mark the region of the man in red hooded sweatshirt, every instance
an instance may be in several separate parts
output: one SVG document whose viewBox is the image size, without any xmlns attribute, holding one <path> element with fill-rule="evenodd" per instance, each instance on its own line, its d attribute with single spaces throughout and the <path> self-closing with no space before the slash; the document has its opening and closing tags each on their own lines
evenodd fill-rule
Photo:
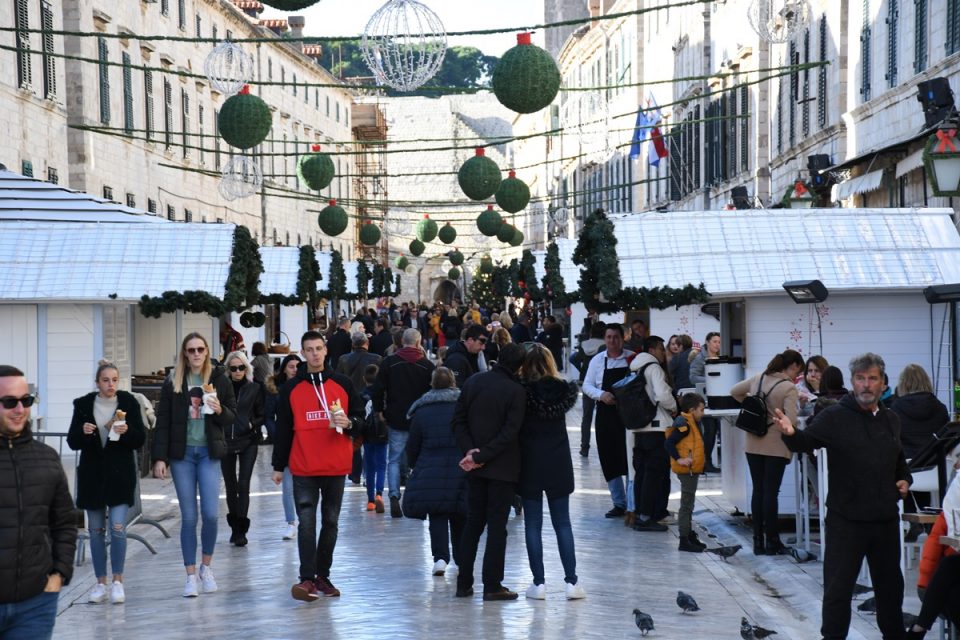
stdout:
<svg viewBox="0 0 960 640">
<path fill-rule="evenodd" d="M 322 596 L 333 597 L 340 596 L 340 591 L 330 582 L 329 575 L 338 534 L 338 521 L 344 492 L 345 476 L 351 472 L 353 455 L 352 435 L 358 434 L 364 418 L 365 405 L 349 378 L 323 369 L 327 351 L 324 338 L 318 331 L 307 331 L 301 338 L 302 354 L 305 360 L 294 377 L 286 382 L 279 392 L 272 464 L 274 468 L 273 479 L 278 486 L 282 481 L 284 468 L 289 465 L 293 478 L 294 496 L 298 518 L 299 583 L 292 587 L 291 594 L 294 599 L 311 602 Z M 318 501 L 320 505 L 321 528 L 319 538 L 315 537 Z"/>
</svg>

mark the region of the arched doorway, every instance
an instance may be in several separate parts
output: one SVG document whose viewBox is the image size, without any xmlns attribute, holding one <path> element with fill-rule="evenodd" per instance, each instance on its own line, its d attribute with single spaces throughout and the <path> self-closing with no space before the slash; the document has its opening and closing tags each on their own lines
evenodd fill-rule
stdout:
<svg viewBox="0 0 960 640">
<path fill-rule="evenodd" d="M 449 305 L 455 300 L 463 300 L 460 289 L 451 280 L 444 280 L 439 283 L 434 292 L 433 299 L 436 301 L 442 302 Z"/>
</svg>

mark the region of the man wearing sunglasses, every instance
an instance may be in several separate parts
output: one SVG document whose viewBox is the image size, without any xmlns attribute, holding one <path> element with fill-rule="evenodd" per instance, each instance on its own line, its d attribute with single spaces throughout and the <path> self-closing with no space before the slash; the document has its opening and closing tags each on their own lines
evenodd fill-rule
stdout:
<svg viewBox="0 0 960 640">
<path fill-rule="evenodd" d="M 59 591 L 68 583 L 72 575 L 77 533 L 72 499 L 58 454 L 51 448 L 33 439 L 29 425 L 30 409 L 34 402 L 23 373 L 13 366 L 0 365 L 0 445 L 10 453 L 0 457 L 0 486 L 8 489 L 0 493 L 0 528 L 10 533 L 0 538 L 0 606 L 0 637 L 30 637 L 38 640 L 52 637 Z"/>
<path fill-rule="evenodd" d="M 472 325 L 465 330 L 463 339 L 450 346 L 442 364 L 452 370 L 455 375 L 457 388 L 462 388 L 467 379 L 474 374 L 487 369 L 487 364 L 484 359 L 483 353 L 488 339 L 488 335 L 483 325 Z"/>
</svg>

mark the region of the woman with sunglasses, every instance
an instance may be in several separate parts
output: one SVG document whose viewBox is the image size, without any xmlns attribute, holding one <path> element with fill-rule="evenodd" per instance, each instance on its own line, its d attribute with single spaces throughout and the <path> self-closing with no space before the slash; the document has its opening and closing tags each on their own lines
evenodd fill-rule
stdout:
<svg viewBox="0 0 960 640">
<path fill-rule="evenodd" d="M 101 360 L 95 375 L 96 391 L 76 399 L 67 440 L 70 449 L 81 452 L 77 475 L 77 507 L 86 510 L 91 555 L 97 582 L 88 595 L 88 602 L 100 604 L 109 599 L 114 605 L 125 602 L 123 575 L 126 548 L 126 529 L 128 509 L 134 505 L 137 488 L 137 473 L 135 451 L 144 444 L 146 435 L 139 402 L 132 394 L 119 389 L 119 372 L 116 366 Z M 113 577 L 109 591 L 107 586 L 106 549 L 106 533 L 109 522 L 110 536 L 110 558 Z"/>
<path fill-rule="evenodd" d="M 264 423 L 264 387 L 253 379 L 253 369 L 243 351 L 234 351 L 224 358 L 236 401 L 236 416 L 232 425 L 225 430 L 227 453 L 221 460 L 228 510 L 227 521 L 232 533 L 229 541 L 239 547 L 246 546 L 250 522 L 248 516 L 250 492 L 250 483 L 257 455 L 261 427 Z"/>
<path fill-rule="evenodd" d="M 152 456 L 155 461 L 153 471 L 155 477 L 165 480 L 169 463 L 181 512 L 180 544 L 187 577 L 182 597 L 196 597 L 199 593 L 196 563 L 198 510 L 197 505 L 198 492 L 200 501 L 202 565 L 198 574 L 204 593 L 218 590 L 211 566 L 217 533 L 219 491 L 221 471 L 219 461 L 228 453 L 224 433 L 235 422 L 236 404 L 232 386 L 222 367 L 213 367 L 208 343 L 200 333 L 190 333 L 183 340 L 172 375 L 164 382 L 158 407 Z M 198 417 L 191 410 L 191 390 L 202 389 L 203 406 Z"/>
</svg>

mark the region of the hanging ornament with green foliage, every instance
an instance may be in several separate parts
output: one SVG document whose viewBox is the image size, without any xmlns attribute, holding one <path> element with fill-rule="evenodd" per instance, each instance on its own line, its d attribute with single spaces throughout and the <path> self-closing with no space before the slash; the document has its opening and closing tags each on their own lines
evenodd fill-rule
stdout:
<svg viewBox="0 0 960 640">
<path fill-rule="evenodd" d="M 315 4 L 320 0 L 261 0 L 262 4 L 275 8 L 279 10 L 289 12 L 302 10 Z"/>
<path fill-rule="evenodd" d="M 514 237 L 509 240 L 509 244 L 514 247 L 517 247 L 522 245 L 524 241 L 524 235 L 519 228 L 515 228 L 515 232 Z"/>
<path fill-rule="evenodd" d="M 478 146 L 475 150 L 475 156 L 467 160 L 458 171 L 458 182 L 464 194 L 470 199 L 480 201 L 487 199 L 496 193 L 501 181 L 501 173 L 499 168 L 493 160 L 485 156 L 485 149 Z"/>
<path fill-rule="evenodd" d="M 225 142 L 234 148 L 247 149 L 257 146 L 265 140 L 271 128 L 272 120 L 270 109 L 262 99 L 249 93 L 249 86 L 245 86 L 239 93 L 228 98 L 221 107 L 218 117 L 218 131 Z"/>
<path fill-rule="evenodd" d="M 257 328 L 263 327 L 267 318 L 263 312 L 258 311 L 252 313 L 252 327 Z"/>
<path fill-rule="evenodd" d="M 318 224 L 322 232 L 329 236 L 337 236 L 347 228 L 349 221 L 348 215 L 342 207 L 338 206 L 336 199 L 331 199 L 328 206 L 321 210 L 318 216 Z"/>
<path fill-rule="evenodd" d="M 479 272 L 486 274 L 492 274 L 494 269 L 494 264 L 492 258 L 488 255 L 486 255 L 481 258 Z"/>
<path fill-rule="evenodd" d="M 522 181 L 516 178 L 516 171 L 510 170 L 508 174 L 508 178 L 502 181 L 495 195 L 496 202 L 501 209 L 510 213 L 516 213 L 524 209 L 530 201 L 530 191 L 528 185 Z"/>
<path fill-rule="evenodd" d="M 424 243 L 417 239 L 414 239 L 409 245 L 409 251 L 412 255 L 416 257 L 422 255 L 425 250 L 425 246 Z"/>
<path fill-rule="evenodd" d="M 557 95 L 561 82 L 560 73 L 552 56 L 545 50 L 532 44 L 530 33 L 521 33 L 516 35 L 518 44 L 503 54 L 493 72 L 492 81 L 494 92 L 499 102 L 509 109 L 526 114 L 537 112 L 549 105 Z"/>
<path fill-rule="evenodd" d="M 395 261 L 395 265 L 400 271 L 405 271 L 409 265 L 409 261 L 402 253 Z"/>
<path fill-rule="evenodd" d="M 460 269 L 453 267 L 448 272 L 448 278 L 455 281 L 460 279 L 461 275 Z"/>
<path fill-rule="evenodd" d="M 381 238 L 381 230 L 375 225 L 371 221 L 367 220 L 361 227 L 359 234 L 360 243 L 366 246 L 374 246 L 380 242 Z"/>
<path fill-rule="evenodd" d="M 457 236 L 457 231 L 448 221 L 438 232 L 438 237 L 441 242 L 445 244 L 452 244 L 455 240 Z"/>
<path fill-rule="evenodd" d="M 488 237 L 496 236 L 501 227 L 505 225 L 503 218 L 493 209 L 493 205 L 488 205 L 487 209 L 478 216 L 477 221 L 477 227 L 482 234 Z"/>
<path fill-rule="evenodd" d="M 321 146 L 315 143 L 311 148 L 312 153 L 303 155 L 298 159 L 297 170 L 297 177 L 312 190 L 320 191 L 329 186 L 335 175 L 335 167 L 333 161 L 327 153 L 320 153 Z"/>
<path fill-rule="evenodd" d="M 506 243 L 510 243 L 514 237 L 518 230 L 512 224 L 504 223 L 498 230 L 496 236 L 499 241 Z"/>
<path fill-rule="evenodd" d="M 429 215 L 425 215 L 423 220 L 420 221 L 417 226 L 416 233 L 417 239 L 423 242 L 430 242 L 436 238 L 438 234 L 438 227 L 437 223 L 429 218 Z"/>
<path fill-rule="evenodd" d="M 463 264 L 464 260 L 464 255 L 460 251 L 455 249 L 447 254 L 450 262 L 455 266 L 459 266 Z"/>
</svg>

